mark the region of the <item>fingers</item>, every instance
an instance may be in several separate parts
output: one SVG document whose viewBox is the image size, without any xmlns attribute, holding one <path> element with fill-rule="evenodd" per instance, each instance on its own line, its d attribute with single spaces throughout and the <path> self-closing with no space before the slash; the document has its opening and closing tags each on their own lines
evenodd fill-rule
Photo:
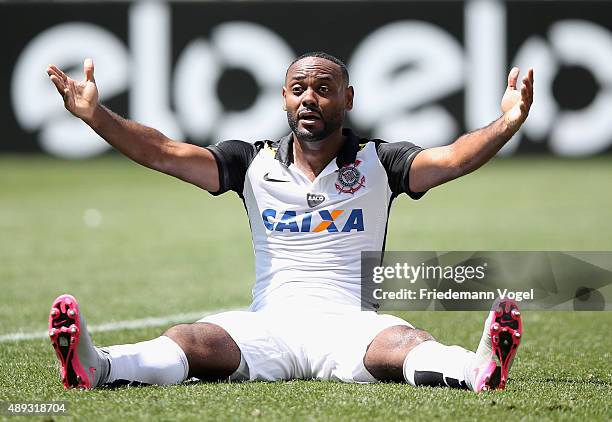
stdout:
<svg viewBox="0 0 612 422">
<path fill-rule="evenodd" d="M 529 68 L 526 76 L 522 80 L 521 96 L 522 100 L 526 103 L 527 109 L 528 111 L 533 101 L 533 84 L 534 80 L 533 75 L 533 68 Z"/>
<path fill-rule="evenodd" d="M 91 82 L 95 82 L 94 75 L 94 67 L 93 60 L 90 58 L 86 58 L 84 62 L 84 70 L 85 76 L 87 81 Z"/>
<path fill-rule="evenodd" d="M 50 78 L 55 77 L 55 78 L 59 83 L 64 84 L 65 82 L 65 80 L 57 70 L 57 68 L 55 68 L 50 65 L 47 69 L 47 74 L 48 74 Z"/>
<path fill-rule="evenodd" d="M 49 64 L 47 68 L 47 73 L 50 79 L 55 86 L 59 94 L 65 99 L 66 95 L 66 91 L 67 85 L 69 79 L 66 74 L 59 69 L 54 65 Z"/>
<path fill-rule="evenodd" d="M 526 101 L 530 104 L 531 104 L 533 97 L 533 86 L 529 80 L 525 79 L 522 81 L 523 85 L 521 89 L 521 96 L 522 100 Z"/>
<path fill-rule="evenodd" d="M 64 96 L 64 90 L 66 86 L 64 79 L 61 76 L 59 72 L 58 74 L 57 68 L 51 65 L 47 68 L 47 75 L 48 73 L 50 79 L 55 86 L 60 95 Z"/>
<path fill-rule="evenodd" d="M 65 83 L 68 79 L 68 76 L 62 71 L 54 65 L 50 64 L 47 68 L 47 73 L 50 75 L 52 73 L 56 75 L 59 78 Z"/>
<path fill-rule="evenodd" d="M 515 89 L 516 89 L 516 86 L 519 74 L 520 71 L 518 67 L 513 67 L 509 73 L 508 78 L 508 88 Z"/>
<path fill-rule="evenodd" d="M 55 75 L 50 75 L 50 79 L 55 86 L 58 92 L 63 96 L 64 86 L 63 82 Z"/>
<path fill-rule="evenodd" d="M 530 107 L 530 104 L 526 104 L 523 100 L 520 105 L 521 114 L 523 115 L 527 115 L 529 111 Z"/>
</svg>

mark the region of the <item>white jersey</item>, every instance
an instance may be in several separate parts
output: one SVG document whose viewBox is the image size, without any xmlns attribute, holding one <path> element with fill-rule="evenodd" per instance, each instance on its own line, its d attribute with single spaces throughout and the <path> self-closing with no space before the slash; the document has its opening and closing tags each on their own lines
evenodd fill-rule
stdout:
<svg viewBox="0 0 612 422">
<path fill-rule="evenodd" d="M 208 147 L 218 163 L 220 176 L 220 189 L 215 195 L 230 190 L 237 192 L 243 200 L 249 218 L 255 255 L 256 279 L 251 310 L 255 311 L 277 307 L 299 307 L 335 309 L 376 307 L 361 302 L 361 251 L 383 251 L 391 201 L 404 191 L 416 200 L 424 194 L 409 192 L 408 176 L 410 165 L 421 148 L 407 142 L 387 143 L 380 140 L 359 139 L 348 129 L 344 129 L 345 143 L 337 157 L 312 182 L 292 163 L 293 139 L 291 134 L 276 142 L 264 141 L 253 144 L 241 141 L 227 141 Z"/>
</svg>

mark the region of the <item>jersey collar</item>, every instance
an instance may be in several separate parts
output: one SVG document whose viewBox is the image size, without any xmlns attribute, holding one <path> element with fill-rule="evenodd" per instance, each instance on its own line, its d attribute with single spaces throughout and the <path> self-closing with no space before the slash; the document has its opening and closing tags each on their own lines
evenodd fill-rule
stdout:
<svg viewBox="0 0 612 422">
<path fill-rule="evenodd" d="M 338 168 L 355 161 L 357 153 L 359 149 L 359 138 L 354 134 L 352 130 L 348 128 L 343 128 L 342 133 L 346 139 L 342 147 L 337 156 L 336 161 Z M 289 167 L 293 162 L 293 134 L 291 133 L 279 139 L 278 147 L 275 156 L 285 167 Z"/>
</svg>

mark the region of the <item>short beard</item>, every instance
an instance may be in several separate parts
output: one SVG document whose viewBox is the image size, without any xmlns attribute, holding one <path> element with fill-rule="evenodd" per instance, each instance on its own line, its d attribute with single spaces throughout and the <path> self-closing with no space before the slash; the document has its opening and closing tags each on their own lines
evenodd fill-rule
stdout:
<svg viewBox="0 0 612 422">
<path fill-rule="evenodd" d="M 300 142 L 314 143 L 319 142 L 328 137 L 332 133 L 340 128 L 343 122 L 342 113 L 338 113 L 329 120 L 322 119 L 323 127 L 322 129 L 316 132 L 311 132 L 299 129 L 297 115 L 294 115 L 287 111 L 287 117 L 288 123 L 292 131 Z"/>
</svg>

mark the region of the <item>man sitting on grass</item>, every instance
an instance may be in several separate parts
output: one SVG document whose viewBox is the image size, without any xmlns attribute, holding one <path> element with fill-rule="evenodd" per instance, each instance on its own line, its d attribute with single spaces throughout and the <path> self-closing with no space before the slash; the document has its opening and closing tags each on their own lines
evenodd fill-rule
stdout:
<svg viewBox="0 0 612 422">
<path fill-rule="evenodd" d="M 125 383 L 169 385 L 184 382 L 187 378 L 247 380 L 321 379 L 350 382 L 405 381 L 412 385 L 448 386 L 479 391 L 504 388 L 522 331 L 520 313 L 515 303 L 506 299 L 497 304 L 487 318 L 476 354 L 458 346 L 447 346 L 398 317 L 376 313 L 376 304 L 363 311 L 360 296 L 360 252 L 383 250 L 391 201 L 403 193 L 417 200 L 428 190 L 482 167 L 515 134 L 527 117 L 533 97 L 533 69 L 522 80 L 522 88 L 517 90 L 518 68 L 511 69 L 502 103 L 502 116 L 486 127 L 464 135 L 448 146 L 424 149 L 408 142 L 387 142 L 360 138 L 344 125 L 346 113 L 352 109 L 354 93 L 345 64 L 324 52 L 302 54 L 288 67 L 282 93 L 291 133 L 279 140 L 254 142 L 228 141 L 204 148 L 171 140 L 158 131 L 122 118 L 99 104 L 92 59 L 84 61 L 85 80 L 78 83 L 52 64 L 46 71 L 62 97 L 66 108 L 127 157 L 145 166 L 184 180 L 216 195 L 232 190 L 242 198 L 250 221 L 256 260 L 256 278 L 250 310 L 219 313 L 190 324 L 176 325 L 154 340 L 102 348 L 94 347 L 75 297 L 63 294 L 53 302 L 49 320 L 49 334 L 58 357 L 64 386 L 88 388 Z"/>
</svg>

